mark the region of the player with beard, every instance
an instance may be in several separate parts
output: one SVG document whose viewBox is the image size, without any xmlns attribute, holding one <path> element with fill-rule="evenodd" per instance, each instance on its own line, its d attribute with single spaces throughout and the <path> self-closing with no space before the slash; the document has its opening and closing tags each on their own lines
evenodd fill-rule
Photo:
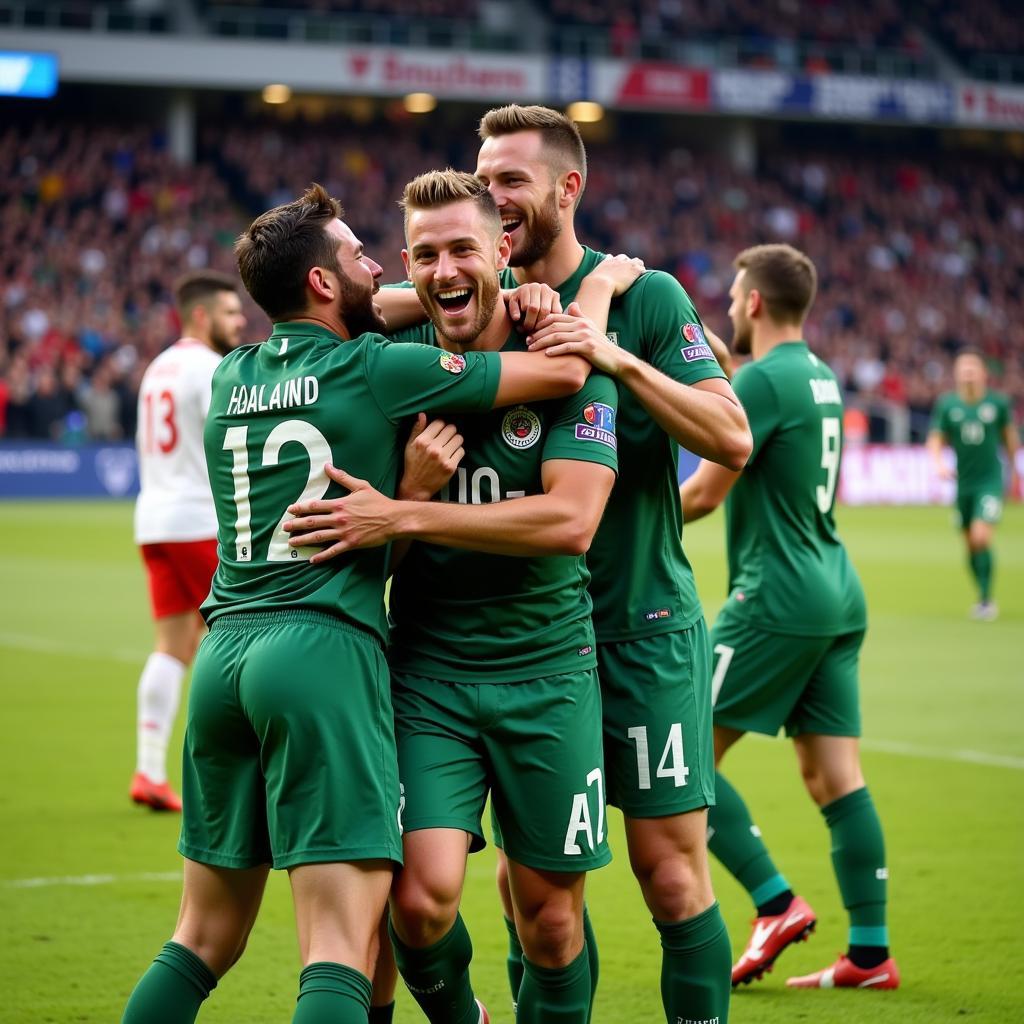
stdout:
<svg viewBox="0 0 1024 1024">
<path fill-rule="evenodd" d="M 685 523 L 703 517 L 726 500 L 729 596 L 710 635 L 717 661 L 713 678 L 715 763 L 749 730 L 773 736 L 783 727 L 794 742 L 802 776 L 830 831 L 833 866 L 850 922 L 848 952 L 829 968 L 786 982 L 792 987 L 896 989 L 900 973 L 889 954 L 886 915 L 887 868 L 881 824 L 863 777 L 859 756 L 858 661 L 867 623 L 863 589 L 835 527 L 834 508 L 842 448 L 843 404 L 836 376 L 802 341 L 804 323 L 816 291 L 816 272 L 809 257 L 787 245 L 762 245 L 740 253 L 730 294 L 735 351 L 754 356 L 733 379 L 751 424 L 755 446 L 742 475 L 705 461 L 679 489 Z M 716 804 L 709 813 L 709 848 L 747 890 L 757 910 L 752 937 L 733 970 L 733 985 L 761 978 L 787 946 L 806 937 L 816 924 L 814 912 L 777 870 L 741 796 L 720 773 L 716 775 Z"/>
<path fill-rule="evenodd" d="M 728 1020 L 730 952 L 727 932 L 711 887 L 706 850 L 706 809 L 714 800 L 709 651 L 706 631 L 690 565 L 679 542 L 681 523 L 677 487 L 678 446 L 737 470 L 750 452 L 750 435 L 742 409 L 706 341 L 700 318 L 682 287 L 668 274 L 652 271 L 611 305 L 607 339 L 573 339 L 559 322 L 534 332 L 531 343 L 552 353 L 579 353 L 618 382 L 620 475 L 588 557 L 602 692 L 608 800 L 623 810 L 631 864 L 663 946 L 661 990 L 667 1020 Z M 538 106 L 491 109 L 481 120 L 477 174 L 490 187 L 513 243 L 505 282 L 544 282 L 558 290 L 563 306 L 572 301 L 583 279 L 603 258 L 577 241 L 573 220 L 586 180 L 586 153 L 577 127 L 560 112 Z M 520 950 L 510 921 L 510 974 L 515 992 Z M 508 915 L 507 887 L 499 865 L 499 882 Z"/>
<path fill-rule="evenodd" d="M 134 534 L 146 568 L 155 632 L 155 645 L 145 664 L 137 688 L 137 762 L 129 793 L 133 801 L 161 811 L 180 811 L 182 803 L 167 781 L 166 752 L 177 713 L 183 681 L 205 627 L 199 614 L 217 564 L 216 518 L 202 444 L 203 429 L 210 402 L 211 378 L 222 357 L 238 346 L 245 321 L 235 279 L 205 269 L 185 276 L 176 283 L 175 298 L 184 336 L 155 358 L 143 375 L 138 396 L 137 438 L 140 490 L 135 509 Z"/>
<path fill-rule="evenodd" d="M 235 244 L 242 281 L 275 326 L 267 342 L 230 353 L 215 371 L 203 443 L 217 516 L 219 564 L 202 611 L 210 630 L 197 656 L 189 700 L 183 771 L 183 814 L 179 850 L 185 858 L 183 899 L 177 929 L 131 995 L 122 1020 L 128 1024 L 190 1024 L 218 980 L 240 956 L 258 911 L 270 867 L 289 870 L 303 964 L 294 1021 L 303 1024 L 366 1024 L 377 935 L 396 863 L 401 863 L 400 796 L 388 671 L 383 655 L 386 548 L 353 553 L 324 566 L 307 564 L 318 548 L 288 546 L 287 506 L 297 498 L 341 493 L 323 468 L 334 460 L 351 467 L 390 495 L 398 474 L 398 437 L 406 419 L 423 410 L 479 410 L 575 393 L 584 383 L 590 367 L 571 357 L 554 367 L 541 354 L 480 352 L 458 355 L 422 345 L 392 344 L 376 333 L 385 327 L 374 299 L 381 270 L 341 218 L 340 205 L 315 185 L 303 197 L 259 216 Z"/>
<path fill-rule="evenodd" d="M 584 553 L 595 533 L 615 475 L 615 386 L 609 378 L 596 373 L 572 399 L 522 404 L 507 412 L 458 416 L 452 444 L 461 444 L 466 454 L 437 502 L 392 502 L 360 481 L 333 470 L 332 476 L 353 493 L 337 502 L 305 502 L 291 507 L 297 543 L 333 543 L 315 562 L 338 556 L 357 539 L 361 545 L 415 539 L 392 582 L 390 649 L 400 769 L 404 793 L 404 866 L 391 896 L 392 937 L 401 973 L 428 1019 L 439 1024 L 474 1024 L 487 1018 L 476 1002 L 468 974 L 472 947 L 458 911 L 469 853 L 484 847 L 481 818 L 489 791 L 504 820 L 516 917 L 524 941 L 526 974 L 519 993 L 519 1022 L 586 1022 L 591 999 L 590 950 L 585 949 L 582 915 L 585 872 L 610 860 L 605 839 L 601 713 Z M 456 357 L 479 351 L 526 351 L 500 297 L 498 273 L 506 265 L 510 246 L 492 197 L 473 174 L 431 171 L 407 184 L 404 194 L 407 246 L 402 258 L 431 324 L 396 336 L 435 344 Z M 612 261 L 590 281 L 591 288 L 607 273 L 608 291 L 630 285 L 643 268 Z M 581 336 L 598 332 L 572 308 L 560 321 Z"/>
</svg>

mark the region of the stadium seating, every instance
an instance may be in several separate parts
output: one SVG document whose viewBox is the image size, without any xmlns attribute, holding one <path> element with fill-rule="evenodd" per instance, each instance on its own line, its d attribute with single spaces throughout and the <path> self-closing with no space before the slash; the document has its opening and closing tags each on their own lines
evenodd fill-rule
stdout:
<svg viewBox="0 0 1024 1024">
<path fill-rule="evenodd" d="M 8 130 L 0 138 L 0 435 L 8 437 L 130 437 L 134 429 L 134 392 L 143 367 L 176 333 L 169 288 L 178 273 L 204 264 L 232 271 L 231 242 L 250 216 L 298 194 L 312 180 L 320 180 L 347 205 L 349 221 L 392 281 L 401 277 L 402 228 L 395 202 L 405 181 L 429 166 L 473 167 L 474 139 L 433 135 L 406 122 L 400 134 L 389 124 L 237 127 L 213 121 L 200 126 L 200 161 L 194 169 L 176 166 L 152 129 L 115 124 L 87 129 L 70 123 Z M 983 348 L 996 371 L 996 381 L 1024 409 L 1024 185 L 1019 165 L 983 158 L 909 159 L 862 152 L 765 151 L 756 175 L 741 173 L 722 160 L 656 145 L 599 143 L 590 146 L 591 172 L 579 218 L 580 237 L 600 248 L 637 254 L 681 279 L 711 327 L 728 336 L 725 312 L 733 255 L 747 244 L 771 240 L 791 240 L 814 257 L 822 277 L 809 340 L 833 365 L 851 400 L 876 417 L 895 410 L 908 419 L 913 438 L 921 438 L 934 396 L 949 385 L 951 354 L 966 343 Z M 250 338 L 262 336 L 267 321 L 250 305 Z"/>
</svg>

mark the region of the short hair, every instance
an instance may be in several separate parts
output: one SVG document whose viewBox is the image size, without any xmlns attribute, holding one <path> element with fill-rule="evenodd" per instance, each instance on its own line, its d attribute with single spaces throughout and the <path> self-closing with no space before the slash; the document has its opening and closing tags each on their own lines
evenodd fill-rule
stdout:
<svg viewBox="0 0 1024 1024">
<path fill-rule="evenodd" d="M 461 202 L 472 202 L 487 221 L 491 223 L 496 235 L 501 232 L 501 217 L 496 204 L 488 189 L 475 175 L 448 168 L 442 171 L 430 171 L 418 176 L 406 184 L 399 205 L 404 213 L 407 228 L 410 213 L 415 210 L 433 209 Z"/>
<path fill-rule="evenodd" d="M 582 177 L 580 197 L 587 180 L 587 160 L 585 146 L 576 123 L 562 112 L 540 105 L 521 106 L 516 104 L 490 109 L 481 119 L 478 130 L 480 140 L 526 131 L 536 131 L 540 133 L 544 149 L 555 158 L 560 170 L 578 170 Z"/>
<path fill-rule="evenodd" d="M 175 303 L 179 316 L 183 322 L 188 320 L 197 305 L 204 304 L 222 292 L 239 293 L 237 280 L 226 274 L 213 270 L 205 269 L 187 273 L 180 277 L 174 284 Z"/>
<path fill-rule="evenodd" d="M 237 239 L 234 248 L 241 278 L 249 294 L 273 322 L 301 314 L 306 308 L 306 278 L 311 267 L 319 266 L 341 273 L 336 256 L 338 244 L 325 230 L 329 223 L 344 216 L 341 204 L 327 193 L 321 185 L 313 183 L 300 198 L 272 209 L 259 216 Z"/>
<path fill-rule="evenodd" d="M 759 291 L 770 319 L 778 323 L 803 322 L 814 300 L 817 286 L 817 274 L 813 263 L 807 255 L 787 243 L 757 245 L 742 251 L 734 261 L 735 268 L 746 272 L 744 283 L 748 291 L 755 288 Z"/>
</svg>

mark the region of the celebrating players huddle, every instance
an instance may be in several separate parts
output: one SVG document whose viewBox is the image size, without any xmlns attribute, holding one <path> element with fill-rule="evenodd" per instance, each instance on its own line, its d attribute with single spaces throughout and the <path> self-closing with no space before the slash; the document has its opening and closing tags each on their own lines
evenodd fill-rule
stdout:
<svg viewBox="0 0 1024 1024">
<path fill-rule="evenodd" d="M 886 868 L 881 827 L 860 769 L 857 663 L 866 624 L 863 594 L 832 519 L 842 442 L 842 401 L 835 378 L 801 338 L 815 288 L 814 265 L 789 245 L 760 246 L 739 256 L 730 312 L 738 351 L 755 357 L 730 384 L 696 310 L 674 277 L 581 246 L 572 222 L 586 182 L 586 156 L 576 125 L 555 110 L 510 106 L 484 116 L 476 174 L 434 170 L 407 184 L 403 198 L 409 288 L 379 289 L 380 271 L 343 219 L 340 205 L 319 187 L 257 218 L 235 245 L 242 281 L 275 325 L 268 341 L 227 354 L 214 371 L 204 440 L 221 558 L 202 612 L 210 631 L 196 656 L 186 730 L 180 851 L 185 858 L 184 895 L 176 931 L 130 995 L 126 1024 L 187 1023 L 246 946 L 271 865 L 290 872 L 302 961 L 295 1023 L 391 1021 L 396 970 L 433 1024 L 482 1024 L 490 1019 L 470 984 L 472 945 L 459 911 L 468 855 L 486 844 L 482 816 L 490 795 L 516 1021 L 586 1024 L 591 1018 L 600 961 L 584 900 L 585 873 L 609 862 L 605 803 L 622 809 L 630 863 L 662 945 L 661 993 L 667 1021 L 726 1024 L 732 986 L 761 976 L 787 946 L 812 931 L 816 915 L 775 867 L 740 796 L 715 766 L 746 730 L 793 736 L 806 784 L 832 835 L 832 860 L 851 925 L 849 950 L 835 965 L 789 983 L 799 987 L 898 987 L 886 929 Z M 698 518 L 727 501 L 730 597 L 709 639 L 681 538 L 683 520 Z M 736 967 L 708 871 L 708 844 L 758 907 L 754 933 Z M 679 493 L 676 467 L 680 445 L 705 459 Z"/>
</svg>

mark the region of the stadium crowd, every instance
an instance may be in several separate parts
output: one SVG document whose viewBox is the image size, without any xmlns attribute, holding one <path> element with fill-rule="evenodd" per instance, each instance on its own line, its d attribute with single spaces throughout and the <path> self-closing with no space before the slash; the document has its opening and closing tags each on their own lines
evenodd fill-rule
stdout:
<svg viewBox="0 0 1024 1024">
<path fill-rule="evenodd" d="M 407 180 L 428 167 L 473 167 L 475 141 L 431 137 L 408 124 L 400 133 L 384 124 L 307 132 L 299 127 L 231 128 L 219 123 L 204 127 L 196 167 L 176 166 L 158 135 L 141 127 L 36 126 L 26 133 L 8 127 L 0 139 L 0 436 L 7 438 L 118 439 L 134 435 L 137 384 L 147 363 L 177 335 L 170 289 L 179 273 L 205 265 L 233 273 L 232 241 L 251 215 L 298 195 L 312 179 L 348 202 L 350 222 L 391 280 L 402 279 L 402 222 L 395 202 Z M 764 152 L 755 175 L 741 172 L 721 159 L 637 142 L 626 151 L 612 143 L 590 145 L 591 172 L 578 218 L 581 236 L 597 248 L 642 255 L 648 266 L 670 270 L 683 282 L 711 327 L 727 337 L 726 296 L 734 253 L 756 241 L 790 241 L 810 253 L 822 278 L 808 339 L 832 364 L 853 405 L 880 402 L 910 410 L 915 437 L 921 438 L 934 397 L 949 386 L 952 355 L 966 344 L 982 349 L 992 365 L 994 385 L 1009 392 L 1019 412 L 1024 408 L 1024 177 L 1019 166 L 960 155 L 930 161 L 895 158 L 872 152 Z M 249 308 L 249 338 L 265 337 L 266 319 Z"/>
</svg>

